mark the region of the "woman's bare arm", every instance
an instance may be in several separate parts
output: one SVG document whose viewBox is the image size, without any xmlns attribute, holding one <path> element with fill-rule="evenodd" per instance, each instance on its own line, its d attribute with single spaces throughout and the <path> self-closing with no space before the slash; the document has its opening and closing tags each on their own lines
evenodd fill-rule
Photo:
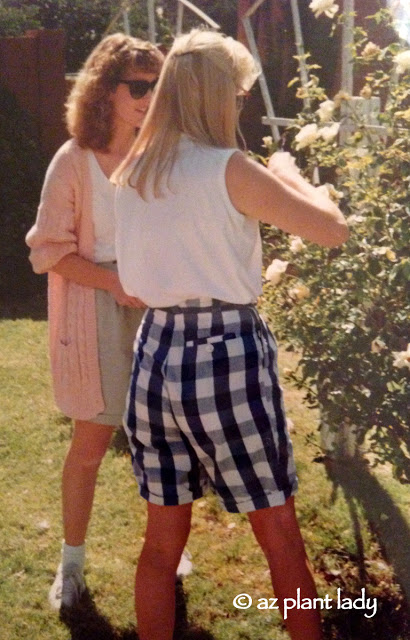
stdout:
<svg viewBox="0 0 410 640">
<path fill-rule="evenodd" d="M 85 259 L 74 253 L 71 253 L 64 256 L 51 270 L 67 279 L 88 287 L 105 290 L 111 293 L 116 301 L 119 305 L 137 308 L 145 308 L 145 304 L 137 298 L 128 295 L 124 292 L 116 272 L 106 269 L 92 262 Z"/>
<path fill-rule="evenodd" d="M 246 215 L 277 227 L 287 232 L 326 247 L 337 247 L 348 239 L 349 231 L 343 215 L 339 209 L 329 198 L 307 182 L 299 173 L 290 154 L 277 154 L 276 158 L 270 162 L 268 169 L 248 158 L 240 151 L 231 156 L 226 169 L 226 182 L 230 199 L 237 210 Z"/>
</svg>

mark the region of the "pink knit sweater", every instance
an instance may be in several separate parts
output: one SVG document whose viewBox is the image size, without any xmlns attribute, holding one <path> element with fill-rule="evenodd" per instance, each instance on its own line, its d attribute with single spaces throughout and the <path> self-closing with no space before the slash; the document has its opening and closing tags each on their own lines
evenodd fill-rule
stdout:
<svg viewBox="0 0 410 640">
<path fill-rule="evenodd" d="M 94 417 L 104 409 L 98 359 L 97 332 L 94 289 L 79 285 L 50 271 L 48 278 L 49 347 L 55 399 L 57 405 L 63 413 L 72 418 L 86 420 Z M 47 170 L 36 221 L 26 237 L 26 242 L 31 249 L 30 260 L 36 273 L 49 272 L 66 254 L 75 253 L 94 262 L 94 235 L 92 215 L 92 190 L 86 151 L 80 148 L 74 140 L 69 140 L 57 152 Z"/>
</svg>

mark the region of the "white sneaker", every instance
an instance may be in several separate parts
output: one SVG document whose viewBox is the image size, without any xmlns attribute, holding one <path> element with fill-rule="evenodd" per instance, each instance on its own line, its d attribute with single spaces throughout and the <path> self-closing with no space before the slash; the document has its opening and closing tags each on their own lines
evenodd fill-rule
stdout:
<svg viewBox="0 0 410 640">
<path fill-rule="evenodd" d="M 178 566 L 176 574 L 177 578 L 182 578 L 188 576 L 192 572 L 193 568 L 192 557 L 190 553 L 187 549 L 184 549 Z"/>
<path fill-rule="evenodd" d="M 49 592 L 48 600 L 52 608 L 59 611 L 62 607 L 67 608 L 72 608 L 78 604 L 82 595 L 86 588 L 85 582 L 82 571 L 77 564 L 71 563 L 63 568 L 60 562 L 52 587 Z"/>
</svg>

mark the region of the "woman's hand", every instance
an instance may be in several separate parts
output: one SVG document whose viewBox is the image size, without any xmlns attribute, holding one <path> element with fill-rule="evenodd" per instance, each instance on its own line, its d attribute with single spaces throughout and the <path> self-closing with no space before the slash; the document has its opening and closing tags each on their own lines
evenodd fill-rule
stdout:
<svg viewBox="0 0 410 640">
<path fill-rule="evenodd" d="M 138 298 L 131 296 L 127 295 L 123 289 L 117 274 L 113 274 L 117 277 L 113 281 L 112 285 L 109 291 L 111 293 L 118 305 L 130 307 L 135 308 L 146 308 L 146 305 Z"/>
<path fill-rule="evenodd" d="M 114 298 L 119 305 L 137 308 L 146 308 L 145 304 L 137 298 L 126 294 L 122 287 L 117 273 L 92 262 L 81 257 L 77 254 L 72 253 L 65 256 L 53 267 L 52 271 L 67 279 L 74 281 L 78 284 L 96 289 L 101 289 L 109 292 Z"/>
</svg>

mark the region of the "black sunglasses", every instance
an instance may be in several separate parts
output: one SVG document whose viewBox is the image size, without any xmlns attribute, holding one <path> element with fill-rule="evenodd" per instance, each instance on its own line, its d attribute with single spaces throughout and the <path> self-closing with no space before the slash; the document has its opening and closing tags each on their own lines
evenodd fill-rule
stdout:
<svg viewBox="0 0 410 640">
<path fill-rule="evenodd" d="M 153 91 L 157 83 L 158 79 L 157 78 L 151 82 L 144 80 L 119 80 L 117 84 L 127 84 L 129 89 L 130 94 L 133 99 L 138 99 L 142 98 L 147 94 L 149 90 Z"/>
</svg>

